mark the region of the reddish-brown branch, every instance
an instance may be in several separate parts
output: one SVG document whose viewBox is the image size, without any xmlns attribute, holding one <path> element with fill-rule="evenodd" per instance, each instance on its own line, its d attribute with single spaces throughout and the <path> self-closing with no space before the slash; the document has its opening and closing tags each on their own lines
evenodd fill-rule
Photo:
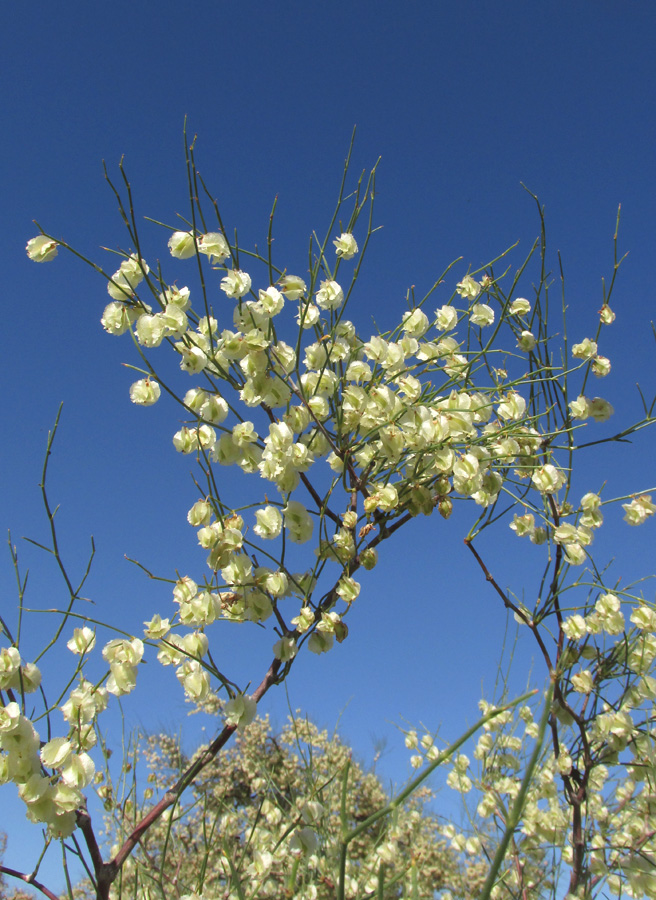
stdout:
<svg viewBox="0 0 656 900">
<path fill-rule="evenodd" d="M 323 510 L 326 516 L 327 515 L 336 525 L 341 526 L 342 522 L 338 515 L 333 512 L 327 505 L 322 505 L 322 501 L 311 482 L 304 473 L 299 473 L 300 479 L 312 497 L 319 510 Z"/>
<path fill-rule="evenodd" d="M 581 807 L 585 794 L 585 789 L 581 788 L 571 799 L 572 807 L 572 840 L 573 850 L 572 869 L 570 879 L 569 893 L 574 894 L 577 892 L 577 888 L 583 884 L 585 877 L 584 869 L 585 847 L 585 840 L 583 832 Z"/>
<path fill-rule="evenodd" d="M 486 580 L 490 583 L 502 600 L 506 608 L 514 612 L 531 630 L 539 646 L 548 668 L 550 676 L 553 677 L 554 671 L 548 651 L 535 623 L 527 617 L 525 613 L 510 600 L 499 586 L 480 556 L 470 539 L 465 539 L 465 543 L 473 554 L 485 576 Z"/>
<path fill-rule="evenodd" d="M 104 863 L 93 830 L 90 816 L 85 812 L 78 812 L 78 824 L 84 836 L 93 865 L 97 881 L 97 900 L 108 900 L 110 887 L 115 880 L 126 860 L 132 853 L 143 835 L 162 815 L 167 809 L 176 803 L 182 793 L 202 770 L 214 759 L 236 730 L 235 725 L 226 725 L 217 736 L 174 785 L 135 827 L 123 844 L 114 858 L 108 862 Z M 252 694 L 253 699 L 258 702 L 276 681 L 281 665 L 280 660 L 274 659 L 260 684 Z M 59 900 L 54 895 L 47 894 L 55 900 Z"/>
<path fill-rule="evenodd" d="M 558 657 L 560 657 L 562 650 L 564 634 L 562 630 L 563 621 L 559 601 L 558 579 L 561 567 L 563 548 L 561 543 L 557 543 L 553 578 L 549 589 L 550 593 L 554 600 L 554 609 L 556 613 L 559 628 Z M 560 521 L 560 515 L 554 499 L 552 495 L 548 495 L 548 499 L 554 523 L 554 528 L 558 528 Z"/>
<path fill-rule="evenodd" d="M 53 892 L 31 875 L 23 873 L 0 864 L 0 873 L 16 878 L 35 888 L 45 895 L 50 900 L 59 900 L 58 895 Z"/>
<path fill-rule="evenodd" d="M 530 628 L 540 648 L 554 683 L 554 700 L 571 715 L 578 727 L 583 745 L 585 769 L 583 775 L 576 779 L 563 775 L 563 780 L 567 800 L 572 809 L 572 834 L 573 856 L 569 893 L 573 893 L 585 880 L 585 836 L 583 826 L 582 807 L 587 795 L 587 785 L 592 759 L 584 719 L 567 702 L 563 695 L 558 679 L 558 672 L 553 668 L 548 652 L 536 625 L 508 598 L 498 585 L 470 540 L 464 540 L 475 557 L 487 580 L 501 598 L 506 608 L 513 610 Z M 559 543 L 553 577 L 550 589 L 559 626 L 559 634 L 557 648 L 557 666 L 563 653 L 564 641 L 564 633 L 562 629 L 562 615 L 558 599 L 558 576 L 562 559 L 562 547 Z M 551 715 L 551 727 L 555 758 L 560 755 L 560 747 L 556 717 Z M 552 497 L 550 498 L 553 517 L 558 522 L 558 512 Z"/>
<path fill-rule="evenodd" d="M 90 816 L 86 810 L 77 810 L 77 824 L 83 834 L 89 853 L 94 870 L 97 875 L 104 865 L 101 852 L 94 833 Z"/>
<path fill-rule="evenodd" d="M 161 817 L 166 810 L 177 802 L 181 794 L 216 756 L 236 730 L 236 726 L 226 725 L 212 742 L 192 764 L 176 783 L 150 810 L 139 822 L 125 841 L 114 858 L 108 862 L 104 862 L 94 834 L 91 819 L 86 811 L 78 811 L 78 824 L 84 836 L 91 859 L 97 881 L 97 900 L 108 900 L 110 888 L 117 877 L 122 867 L 148 829 Z M 260 684 L 253 693 L 253 698 L 257 703 L 276 681 L 282 664 L 280 660 L 274 659 Z M 411 514 L 407 513 L 389 527 L 383 526 L 378 534 L 367 545 L 372 548 L 388 537 L 411 519 Z M 360 565 L 359 557 L 355 558 L 346 569 L 351 575 Z M 326 605 L 335 601 L 331 591 Z M 316 618 L 320 618 L 321 608 L 316 610 Z"/>
</svg>

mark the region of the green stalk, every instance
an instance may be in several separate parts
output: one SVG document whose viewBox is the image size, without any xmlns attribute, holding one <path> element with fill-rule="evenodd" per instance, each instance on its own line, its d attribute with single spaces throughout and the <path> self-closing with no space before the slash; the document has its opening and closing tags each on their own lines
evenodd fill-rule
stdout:
<svg viewBox="0 0 656 900">
<path fill-rule="evenodd" d="M 524 807 L 528 790 L 540 756 L 545 736 L 547 725 L 551 716 L 553 693 L 554 688 L 552 683 L 546 694 L 543 712 L 540 722 L 536 744 L 527 766 L 520 789 L 508 816 L 505 832 L 499 844 L 486 880 L 480 895 L 480 900 L 489 900 L 491 892 L 506 854 L 510 842 L 518 824 Z"/>
</svg>

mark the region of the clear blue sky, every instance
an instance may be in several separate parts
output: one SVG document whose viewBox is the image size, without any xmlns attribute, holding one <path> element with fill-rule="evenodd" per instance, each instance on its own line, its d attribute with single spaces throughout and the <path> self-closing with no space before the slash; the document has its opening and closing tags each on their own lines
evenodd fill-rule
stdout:
<svg viewBox="0 0 656 900">
<path fill-rule="evenodd" d="M 124 154 L 139 213 L 172 222 L 187 207 L 181 126 L 185 117 L 198 137 L 197 162 L 244 246 L 263 243 L 273 196 L 278 194 L 277 251 L 292 271 L 301 270 L 310 232 L 328 223 L 353 125 L 358 126 L 353 172 L 372 165 L 380 154 L 376 237 L 351 314 L 365 332 L 374 314 L 381 329 L 398 320 L 408 285 L 426 289 L 455 256 L 475 268 L 518 239 L 526 251 L 539 230 L 535 208 L 521 181 L 545 203 L 550 247 L 562 250 L 575 338 L 590 332 L 601 302 L 601 275 L 610 276 L 615 212 L 622 203 L 621 249 L 629 251 L 616 295 L 617 324 L 604 333 L 614 370 L 603 391 L 618 410 L 617 426 L 638 415 L 637 379 L 654 389 L 653 343 L 648 328 L 654 304 L 654 111 L 656 6 L 651 2 L 405 2 L 257 2 L 118 0 L 109 4 L 79 2 L 10 4 L 3 14 L 0 164 L 5 304 L 2 478 L 3 522 L 16 536 L 45 536 L 37 488 L 43 449 L 60 400 L 66 403 L 52 468 L 51 496 L 59 503 L 64 552 L 79 571 L 92 532 L 99 552 L 87 593 L 96 600 L 98 616 L 133 629 L 169 603 L 168 589 L 148 582 L 122 558 L 127 553 L 161 574 L 203 572 L 204 560 L 184 516 L 196 497 L 187 460 L 174 453 L 170 439 L 179 415 L 170 404 L 143 411 L 128 402 L 130 375 L 119 363 L 133 360 L 129 342 L 104 335 L 98 321 L 108 297 L 101 279 L 66 255 L 47 267 L 27 263 L 23 246 L 35 232 L 32 219 L 88 254 L 127 243 L 100 162 L 113 171 Z M 403 717 L 455 735 L 473 716 L 482 687 L 490 693 L 506 619 L 462 545 L 468 517 L 416 522 L 363 582 L 363 592 L 349 620 L 350 639 L 325 657 L 299 661 L 289 685 L 292 703 L 331 728 L 350 699 L 340 728 L 364 759 L 373 756 L 373 736 L 389 736 L 390 752 L 380 765 L 387 778 L 404 778 L 407 758 L 392 723 Z M 148 704 L 124 703 L 129 722 L 177 728 L 185 711 L 180 690 L 151 663 L 143 674 Z M 656 478 L 649 442 L 611 449 L 582 490 L 596 489 L 609 472 L 610 490 L 626 488 L 620 461 L 648 487 Z M 600 558 L 621 551 L 623 578 L 647 573 L 653 559 L 654 529 L 639 534 L 611 528 L 597 540 Z M 245 628 L 224 648 L 225 668 L 258 682 L 269 637 L 250 650 Z M 511 532 L 489 549 L 507 577 L 531 591 L 530 559 L 518 559 Z M 62 602 L 55 575 L 28 548 L 34 607 Z M 30 866 L 21 808 L 11 807 L 9 864 Z M 4 609 L 11 607 L 12 578 L 7 555 L 1 569 Z M 265 704 L 279 721 L 285 714 L 285 693 L 278 689 Z M 166 256 L 161 233 L 148 232 L 150 256 Z M 533 647 L 519 650 L 520 663 L 532 659 Z M 35 622 L 34 646 L 44 638 Z"/>
</svg>

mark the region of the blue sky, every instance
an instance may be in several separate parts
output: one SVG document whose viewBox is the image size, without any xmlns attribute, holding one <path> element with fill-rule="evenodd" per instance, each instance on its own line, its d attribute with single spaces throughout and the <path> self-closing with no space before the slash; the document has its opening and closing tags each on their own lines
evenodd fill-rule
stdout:
<svg viewBox="0 0 656 900">
<path fill-rule="evenodd" d="M 61 400 L 65 406 L 52 465 L 51 495 L 59 504 L 63 546 L 74 571 L 83 565 L 90 533 L 95 535 L 98 556 L 88 588 L 100 617 L 132 629 L 170 602 L 167 587 L 148 581 L 123 559 L 125 553 L 162 574 L 202 572 L 204 562 L 184 516 L 196 498 L 187 462 L 170 447 L 179 414 L 170 405 L 138 410 L 126 397 L 132 378 L 119 364 L 133 361 L 129 342 L 104 335 L 98 321 L 108 296 L 100 279 L 69 256 L 43 268 L 27 262 L 23 246 L 35 232 L 32 219 L 92 257 L 127 242 L 100 164 L 114 174 L 123 155 L 139 213 L 170 222 L 187 207 L 182 134 L 184 116 L 198 137 L 197 162 L 242 245 L 263 244 L 273 197 L 278 194 L 276 253 L 293 272 L 306 260 L 308 235 L 328 223 L 352 130 L 357 125 L 352 172 L 371 166 L 380 155 L 375 237 L 351 313 L 363 331 L 398 321 L 408 286 L 427 289 L 451 260 L 462 255 L 461 273 L 483 263 L 519 239 L 516 263 L 539 231 L 535 205 L 519 183 L 536 193 L 546 208 L 549 248 L 562 251 L 574 334 L 578 339 L 591 331 L 601 302 L 601 276 L 610 277 L 617 205 L 622 204 L 620 248 L 628 251 L 616 295 L 617 324 L 603 334 L 614 371 L 603 390 L 618 410 L 617 427 L 640 415 L 636 380 L 653 393 L 653 287 L 655 119 L 652 100 L 656 63 L 647 38 L 656 24 L 652 2 L 377 2 L 177 3 L 151 0 L 13 5 L 0 38 L 6 89 L 0 100 L 3 134 L 0 144 L 6 308 L 2 518 L 16 538 L 45 536 L 37 486 L 46 436 Z M 461 543 L 469 518 L 463 513 L 447 524 L 435 518 L 414 523 L 364 582 L 348 641 L 325 657 L 299 661 L 289 685 L 291 703 L 331 728 L 344 709 L 340 729 L 364 758 L 372 758 L 374 737 L 388 736 L 391 750 L 379 765 L 386 778 L 404 778 L 407 758 L 392 723 L 404 716 L 455 737 L 473 717 L 481 690 L 491 691 L 506 619 Z M 151 663 L 144 675 L 148 703 L 124 703 L 127 719 L 149 727 L 178 727 L 185 711 L 180 692 Z M 609 491 L 636 485 L 624 479 L 626 465 L 645 489 L 656 482 L 648 438 L 629 446 L 613 446 L 590 469 L 590 491 L 610 477 Z M 649 573 L 655 528 L 631 533 L 619 524 L 598 536 L 600 559 L 621 551 L 623 579 Z M 510 533 L 488 550 L 506 578 L 531 590 L 531 554 L 518 558 Z M 53 606 L 62 600 L 55 574 L 26 547 L 33 606 Z M 247 651 L 245 632 L 223 649 L 243 680 L 260 680 L 268 638 Z M 7 863 L 30 866 L 21 809 L 16 807 Z M 146 229 L 150 258 L 166 255 L 163 233 Z M 280 689 L 265 704 L 279 721 L 285 715 L 286 698 Z M 1 568 L 3 596 L 14 596 L 7 554 Z M 518 649 L 519 665 L 531 662 L 533 647 Z M 39 647 L 44 635 L 35 619 L 34 644 Z"/>
</svg>

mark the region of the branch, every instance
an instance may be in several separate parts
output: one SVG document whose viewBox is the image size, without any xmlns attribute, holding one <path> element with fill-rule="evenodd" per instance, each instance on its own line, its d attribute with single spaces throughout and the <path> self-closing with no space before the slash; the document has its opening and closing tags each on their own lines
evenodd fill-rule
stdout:
<svg viewBox="0 0 656 900">
<path fill-rule="evenodd" d="M 549 671 L 550 677 L 554 677 L 554 669 L 547 649 L 535 623 L 527 617 L 519 607 L 512 603 L 501 589 L 487 568 L 485 564 L 473 545 L 471 539 L 465 539 L 465 543 L 473 554 L 482 570 L 486 579 L 492 586 L 501 598 L 506 608 L 512 610 L 530 629 L 533 633 L 543 655 Z"/>
<path fill-rule="evenodd" d="M 192 764 L 177 782 L 147 814 L 137 825 L 111 861 L 104 863 L 96 841 L 89 815 L 85 812 L 78 813 L 78 823 L 83 833 L 94 867 L 98 882 L 97 893 L 99 900 L 108 900 L 110 887 L 115 880 L 126 860 L 132 853 L 143 835 L 162 815 L 167 809 L 175 804 L 182 793 L 196 777 L 216 756 L 235 732 L 236 726 L 226 725 L 208 747 Z M 257 704 L 271 686 L 276 683 L 281 664 L 280 660 L 274 659 L 261 682 L 252 695 Z M 54 900 L 59 900 L 54 895 L 48 894 Z"/>
<path fill-rule="evenodd" d="M 37 889 L 38 890 L 51 900 L 59 900 L 58 895 L 53 892 L 40 882 L 34 878 L 32 874 L 26 874 L 0 864 L 0 873 L 16 878 Z"/>
<path fill-rule="evenodd" d="M 91 818 L 86 810 L 78 810 L 76 815 L 78 826 L 82 832 L 86 843 L 94 870 L 97 876 L 102 870 L 104 865 L 101 852 L 96 839 L 91 822 Z"/>
</svg>

